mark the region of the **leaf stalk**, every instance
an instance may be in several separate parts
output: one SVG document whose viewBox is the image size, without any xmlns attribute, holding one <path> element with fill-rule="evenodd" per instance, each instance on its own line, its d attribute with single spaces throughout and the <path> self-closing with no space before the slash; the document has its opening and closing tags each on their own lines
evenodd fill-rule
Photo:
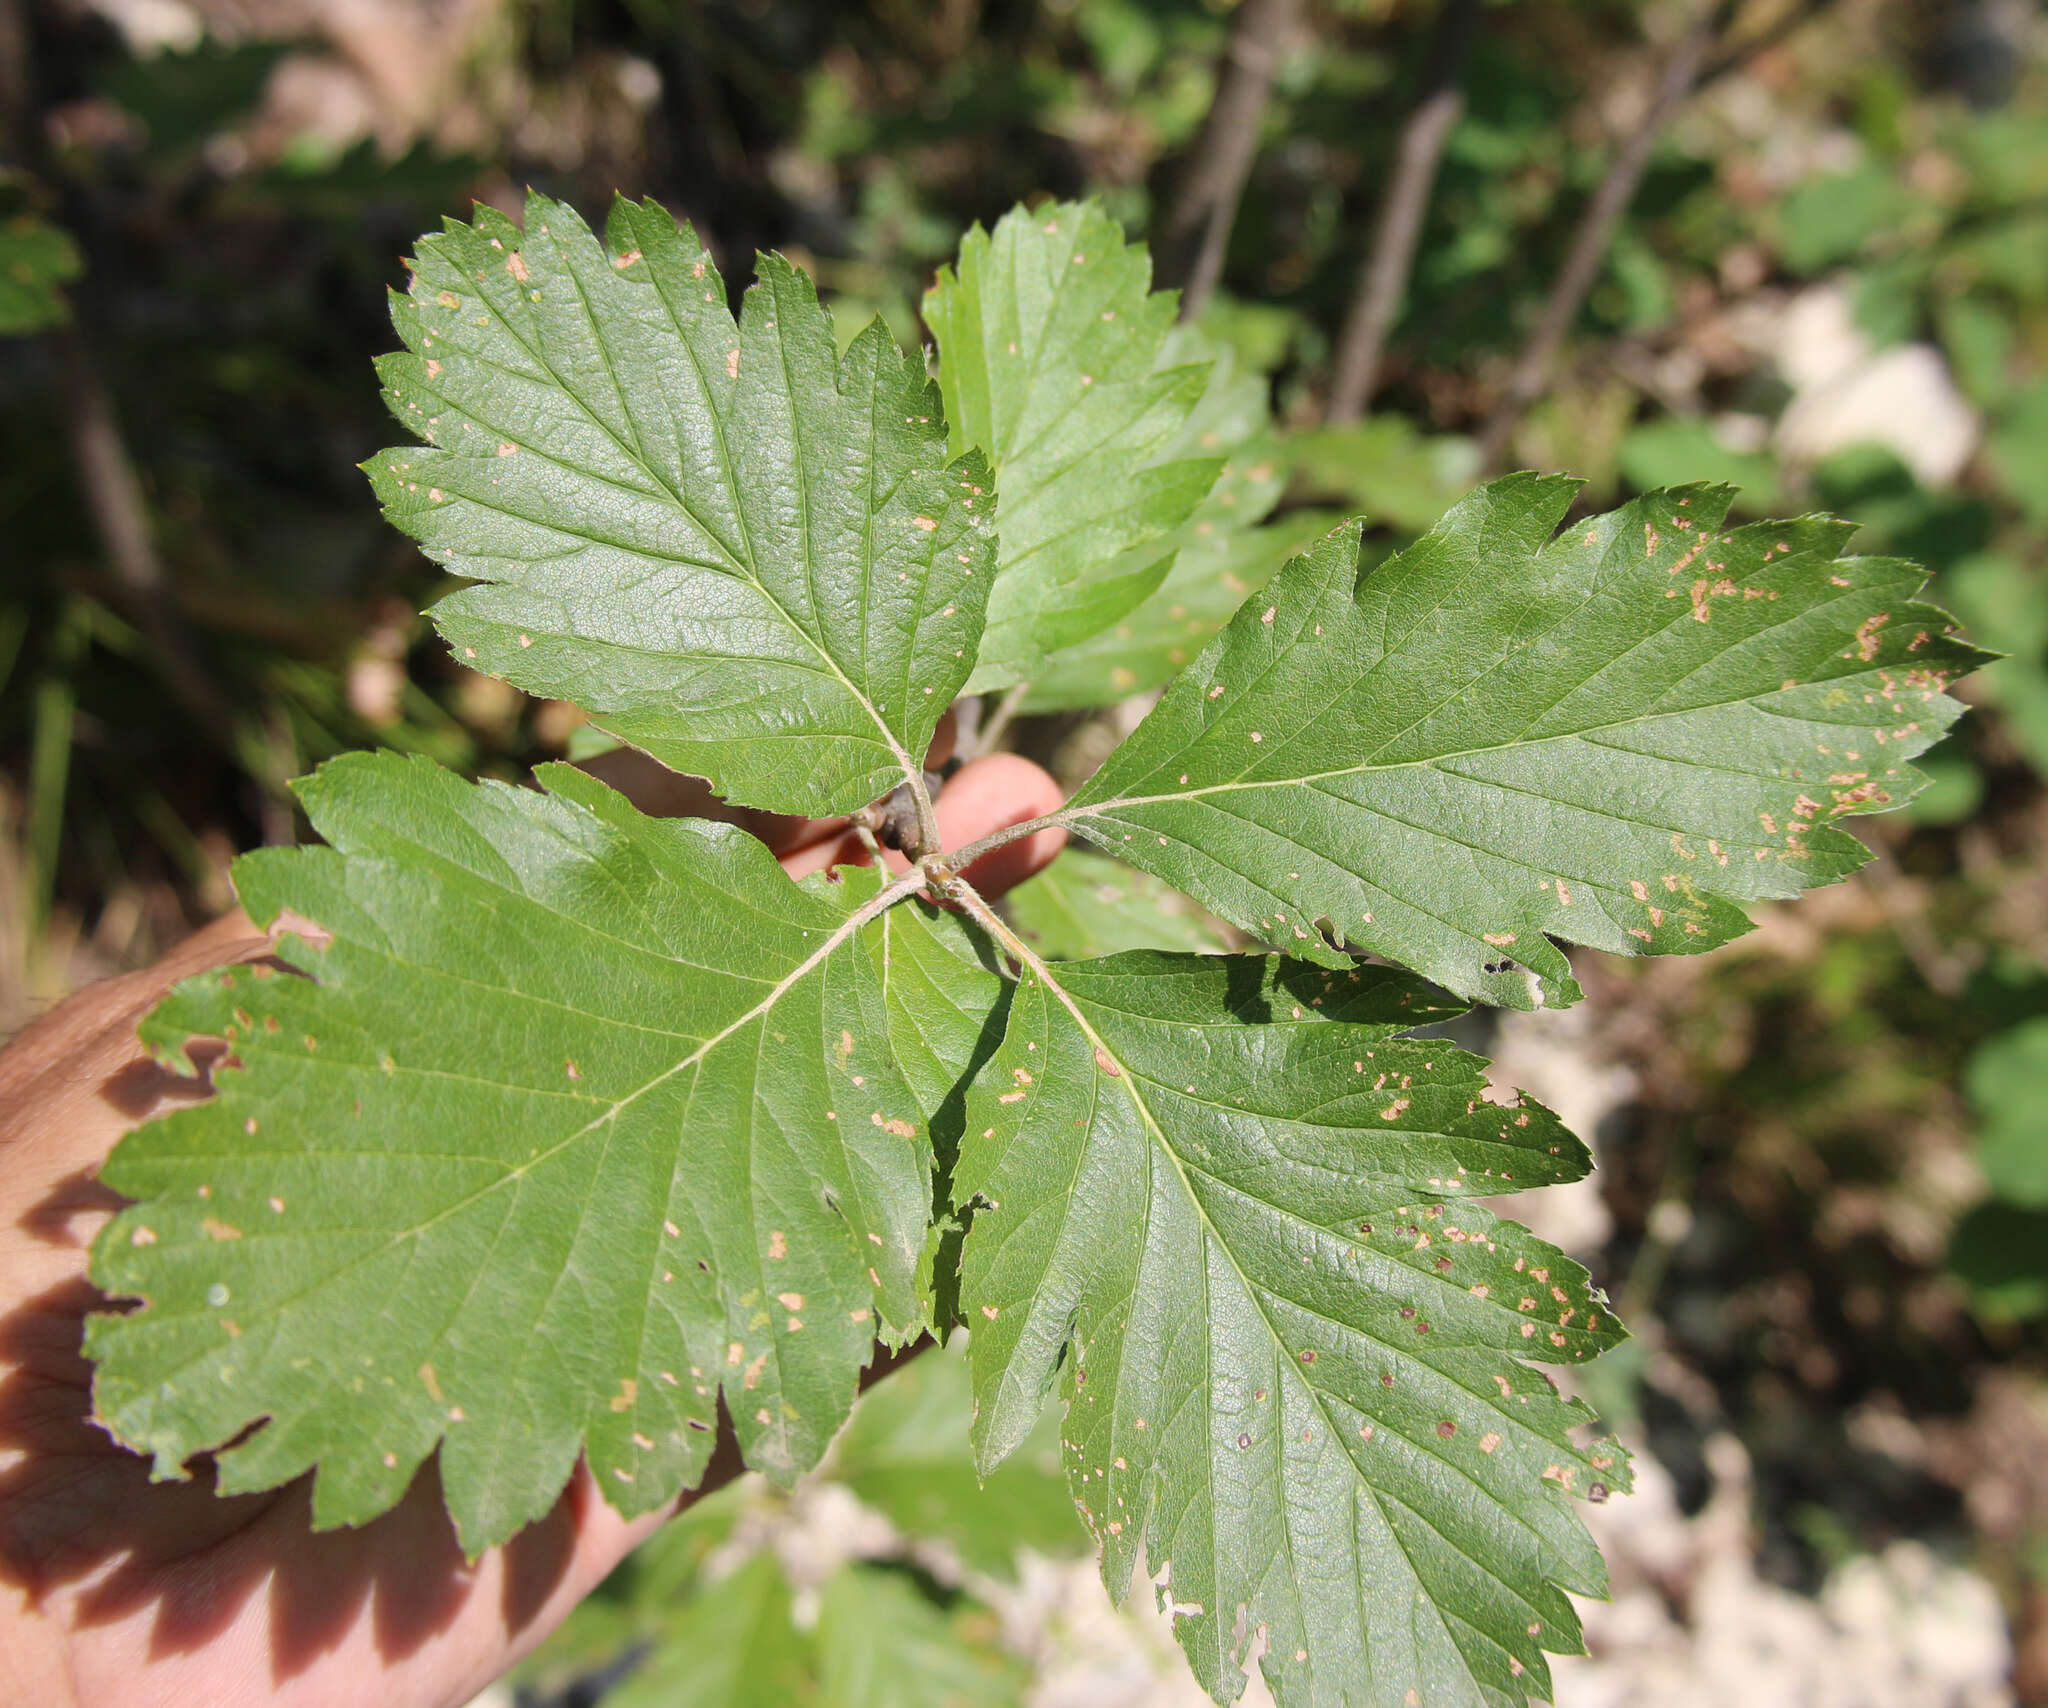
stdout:
<svg viewBox="0 0 2048 1708">
<path fill-rule="evenodd" d="M 945 855 L 946 862 L 956 871 L 963 871 L 987 853 L 1041 830 L 1065 825 L 1083 814 L 1067 807 L 1055 812 L 1030 819 L 989 834 Z"/>
</svg>

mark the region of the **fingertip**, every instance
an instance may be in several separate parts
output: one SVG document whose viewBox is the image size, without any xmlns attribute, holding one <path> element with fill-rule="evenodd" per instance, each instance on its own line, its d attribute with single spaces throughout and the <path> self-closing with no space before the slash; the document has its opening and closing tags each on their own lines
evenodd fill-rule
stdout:
<svg viewBox="0 0 2048 1708">
<path fill-rule="evenodd" d="M 1059 810 L 1065 799 L 1057 783 L 1042 767 L 1014 753 L 994 753 L 968 762 L 950 780 L 935 807 L 944 847 L 957 847 Z M 1048 866 L 1066 844 L 1067 832 L 1058 826 L 1042 829 L 990 852 L 972 864 L 964 874 L 984 895 L 994 898 Z"/>
</svg>

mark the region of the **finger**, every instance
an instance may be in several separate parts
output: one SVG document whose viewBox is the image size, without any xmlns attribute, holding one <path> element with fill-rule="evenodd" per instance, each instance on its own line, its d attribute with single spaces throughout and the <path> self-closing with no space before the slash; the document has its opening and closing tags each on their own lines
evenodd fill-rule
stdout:
<svg viewBox="0 0 2048 1708">
<path fill-rule="evenodd" d="M 1057 783 L 1042 767 L 1014 753 L 994 753 L 968 763 L 951 779 L 935 807 L 943 848 L 957 848 L 1001 830 L 1057 811 L 1065 802 Z M 974 862 L 963 875 L 991 900 L 1045 868 L 1066 844 L 1067 831 L 1052 826 L 1002 846 Z"/>
<path fill-rule="evenodd" d="M 950 779 L 935 806 L 943 847 L 953 848 L 1057 810 L 1064 800 L 1055 781 L 1041 767 L 1017 755 L 999 752 L 968 762 Z M 1010 843 L 975 862 L 965 874 L 986 897 L 998 896 L 1046 866 L 1065 844 L 1066 831 L 1054 827 Z M 869 855 L 857 836 L 848 831 L 785 855 L 782 863 L 792 876 L 800 878 L 832 866 L 868 864 Z M 882 855 L 890 871 L 906 872 L 911 862 L 891 849 Z"/>
</svg>

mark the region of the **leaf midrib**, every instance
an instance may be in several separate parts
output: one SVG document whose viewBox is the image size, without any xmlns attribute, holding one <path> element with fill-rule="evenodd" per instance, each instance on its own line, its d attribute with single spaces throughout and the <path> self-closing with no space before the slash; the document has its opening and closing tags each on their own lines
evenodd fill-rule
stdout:
<svg viewBox="0 0 2048 1708">
<path fill-rule="evenodd" d="M 1135 1073 L 1119 1054 L 1111 1049 L 1107 1039 L 1088 1023 L 1077 1003 L 1061 983 L 1054 979 L 1041 961 L 1036 964 L 1036 970 L 1046 986 L 1059 1000 L 1069 1016 L 1073 1016 L 1073 1023 L 1081 1029 L 1081 1036 L 1103 1055 L 1115 1063 L 1118 1068 L 1118 1079 L 1124 1080 L 1124 1092 L 1130 1096 L 1130 1100 L 1155 1148 L 1174 1168 L 1174 1177 L 1178 1181 L 1196 1217 L 1202 1226 L 1202 1237 L 1216 1249 L 1221 1252 L 1237 1281 L 1257 1311 L 1275 1348 L 1282 1354 L 1282 1369 L 1287 1370 L 1289 1380 L 1300 1380 L 1315 1400 L 1315 1406 L 1336 1440 L 1343 1440 L 1343 1430 L 1333 1425 L 1329 1411 L 1329 1397 L 1323 1393 L 1323 1389 L 1292 1370 L 1292 1361 L 1288 1356 L 1288 1344 L 1266 1307 L 1266 1296 L 1268 1290 L 1250 1278 L 1237 1260 L 1237 1253 L 1231 1249 L 1231 1241 L 1225 1238 L 1208 1213 L 1208 1206 L 1202 1202 L 1202 1196 L 1188 1175 L 1189 1166 L 1184 1160 L 1174 1145 L 1165 1135 L 1165 1128 L 1161 1128 L 1151 1109 L 1151 1105 L 1141 1094 Z M 1404 1441 L 1426 1458 L 1430 1458 L 1452 1470 L 1496 1505 L 1499 1505 L 1499 1499 L 1462 1466 L 1455 1464 L 1437 1452 L 1433 1452 L 1422 1442 L 1418 1442 L 1409 1436 L 1400 1436 Z M 1366 1329 L 1359 1329 L 1347 1323 L 1342 1323 L 1333 1317 L 1309 1307 L 1300 1307 L 1295 1300 L 1288 1300 L 1288 1305 L 1296 1305 L 1296 1309 L 1302 1309 L 1314 1317 L 1323 1317 L 1323 1321 L 1328 1321 L 1351 1333 L 1357 1333 L 1366 1339 L 1371 1339 L 1399 1358 L 1406 1358 L 1410 1355 L 1399 1351 L 1391 1341 L 1384 1341 Z M 1378 1492 L 1356 1459 L 1351 1457 L 1350 1446 L 1346 1446 L 1346 1458 L 1358 1476 L 1358 1483 L 1378 1500 Z M 1330 1229 L 1324 1229 L 1277 1206 L 1265 1206 L 1305 1227 L 1311 1227 L 1323 1236 L 1328 1234 Z M 1479 1395 L 1451 1376 L 1447 1376 L 1433 1364 L 1430 1369 L 1461 1391 L 1485 1404 L 1485 1397 Z M 1214 1337 L 1204 1334 L 1204 1368 L 1208 1368 L 1208 1359 L 1214 1348 Z M 1249 1198 L 1249 1194 L 1219 1181 L 1214 1184 L 1242 1198 Z M 1516 1513 L 1516 1521 L 1529 1531 L 1528 1521 L 1520 1519 L 1520 1513 Z M 1482 1571 L 1488 1571 L 1481 1561 L 1473 1561 L 1473 1565 L 1479 1565 Z M 1151 1206 L 1151 1194 L 1147 1194 L 1147 1215 Z M 1213 1180 L 1205 1171 L 1201 1171 L 1203 1180 Z M 1253 1199 L 1248 1201 L 1264 1205 L 1264 1200 Z M 1456 1545 L 1447 1537 L 1443 1539 L 1456 1549 Z M 1206 1286 L 1206 1268 L 1204 1268 L 1204 1286 Z M 1418 1572 L 1416 1581 L 1422 1581 Z M 1151 1083 L 1151 1077 L 1147 1076 L 1147 1083 Z M 1512 1588 L 1506 1593 L 1516 1593 Z M 1143 1241 L 1139 1241 L 1139 1244 L 1143 1250 Z M 1464 1552 L 1461 1547 L 1457 1552 Z M 1508 1589 L 1504 1582 L 1503 1589 Z M 1470 1558 L 1470 1554 L 1466 1554 L 1466 1558 Z M 1083 1139 L 1083 1145 L 1088 1142 Z M 1211 1369 L 1208 1374 L 1214 1374 Z M 1487 1575 L 1491 1576 L 1491 1570 Z"/>
<path fill-rule="evenodd" d="M 865 925 L 923 882 L 922 875 L 914 873 L 887 888 L 848 917 L 823 944 L 780 981 L 760 1002 L 708 1039 L 686 1057 L 634 1088 L 572 1133 L 412 1227 L 395 1231 L 377 1247 L 362 1252 L 341 1269 L 318 1277 L 299 1290 L 271 1303 L 252 1322 L 272 1319 L 307 1296 L 331 1286 L 405 1242 L 413 1242 L 444 1221 L 509 1185 L 519 1186 L 533 1169 L 568 1150 L 604 1122 L 615 1121 L 620 1112 L 643 1095 L 705 1059 L 720 1043 L 757 1018 L 764 1017 L 783 996 Z M 212 1355 L 210 1348 L 171 1366 L 160 1379 L 160 1386 Z M 485 1270 L 479 1265 L 471 1290 Z"/>
<path fill-rule="evenodd" d="M 873 721 L 907 779 L 916 784 L 922 777 L 873 702 L 853 683 L 830 652 L 793 618 L 760 576 L 757 568 L 758 552 L 753 539 L 746 501 L 737 478 L 738 464 L 732 459 L 722 411 L 708 405 L 714 391 L 696 350 L 678 322 L 666 292 L 657 288 L 656 294 L 671 327 L 695 369 L 707 401 L 707 412 L 713 423 L 721 462 L 733 475 L 734 508 L 749 566 L 746 576 L 795 633 L 800 634 Z M 791 401 L 792 449 L 801 480 L 802 454 L 797 438 L 794 380 L 789 371 L 786 339 L 782 335 L 777 311 L 776 343 Z M 810 569 L 810 508 L 807 484 L 802 497 L 807 586 L 813 584 Z M 834 360 L 834 398 L 844 401 L 838 385 L 841 364 Z M 861 568 L 863 591 L 870 590 L 869 563 L 864 560 Z M 740 326 L 734 322 L 734 337 L 740 338 Z"/>
<path fill-rule="evenodd" d="M 1514 751 L 1533 750 L 1550 744 L 1591 740 L 1603 734 L 1667 720 L 1746 707 L 1769 711 L 1759 703 L 1787 690 L 1777 689 L 1761 694 L 1688 707 L 1682 710 L 1644 713 L 1542 737 L 1521 737 L 1399 761 L 1379 763 L 1369 762 L 1290 777 L 1230 780 L 1149 795 L 1134 795 L 1070 806 L 1054 816 L 1061 821 L 1106 814 L 1121 808 L 1182 801 L 1222 793 L 1302 787 L 1343 778 L 1446 766 L 1458 760 Z M 1696 767 L 1744 776 L 1768 776 L 1687 759 Z M 1468 777 L 1446 772 L 1458 781 L 1496 786 L 1496 780 Z M 1348 801 L 1344 804 L 1376 812 L 1364 802 Z M 1556 803 L 1591 812 L 1573 803 Z"/>
<path fill-rule="evenodd" d="M 1781 688 L 1731 699 L 1707 702 L 1667 711 L 1653 711 L 1535 738 L 1523 734 L 1502 742 L 1422 756 L 1412 760 L 1387 763 L 1370 763 L 1312 774 L 1301 778 L 1246 782 L 1232 781 L 1155 796 L 1126 797 L 1119 801 L 1090 804 L 1088 811 L 1098 811 L 1121 805 L 1149 804 L 1238 788 L 1250 788 L 1324 781 L 1340 777 L 1446 764 L 1457 759 L 1527 747 L 1534 748 L 1548 742 L 1579 739 L 1670 718 L 1694 716 L 1748 706 L 1768 712 L 1764 702 L 1789 690 Z M 1511 660 L 1524 654 L 1537 640 L 1550 636 L 1580 616 L 1602 591 L 1597 586 L 1532 637 L 1525 647 L 1511 647 L 1491 662 L 1483 672 L 1458 684 L 1456 689 L 1381 742 L 1378 752 L 1410 733 Z M 1326 712 L 1357 696 L 1371 675 L 1392 661 L 1426 617 L 1441 609 L 1456 587 L 1444 587 L 1429 609 L 1404 629 L 1398 642 L 1383 633 L 1379 649 L 1372 660 L 1334 695 Z M 1785 628 L 1790 622 L 1806 620 L 1861 591 L 1853 587 L 1839 591 L 1763 629 L 1740 636 L 1663 690 L 1664 700 L 1700 670 L 1722 660 L 1761 635 Z M 1656 625 L 1623 652 L 1605 660 L 1598 669 L 1575 682 L 1530 721 L 1538 722 L 1639 648 L 1669 633 L 1689 614 L 1675 611 L 1673 615 Z M 1261 672 L 1232 700 L 1230 708 L 1196 735 L 1194 742 L 1211 733 L 1257 683 L 1292 657 L 1301 644 L 1299 626 L 1292 643 L 1277 650 Z M 1311 719 L 1266 757 L 1269 764 L 1301 731 L 1315 726 Z M 1847 673 L 1849 679 L 1869 673 L 1865 670 Z M 1305 613 L 1301 620 L 1305 624 L 1312 613 Z M 1530 562 L 1545 554 L 1530 554 Z M 1355 599 L 1350 609 L 1358 610 Z"/>
<path fill-rule="evenodd" d="M 1134 1080 L 1133 1071 L 1089 1023 L 1078 1003 L 1052 975 L 1044 962 L 1031 954 L 1030 961 L 1047 987 L 1067 1010 L 1086 1040 L 1097 1050 L 1117 1064 L 1128 1095 L 1155 1148 L 1166 1157 L 1201 1226 L 1205 1238 L 1225 1258 L 1248 1300 L 1254 1305 L 1273 1345 L 1281 1353 L 1280 1367 L 1287 1371 L 1289 1380 L 1300 1380 L 1312 1399 L 1319 1415 L 1323 1416 L 1335 1439 L 1344 1441 L 1344 1431 L 1333 1422 L 1329 1409 L 1330 1399 L 1321 1388 L 1301 1377 L 1293 1368 L 1287 1341 L 1278 1329 L 1267 1307 L 1266 1290 L 1252 1281 L 1239 1262 L 1230 1242 L 1217 1229 L 1178 1152 L 1166 1136 Z M 1494 1506 L 1505 1512 L 1540 1543 L 1543 1537 L 1520 1514 L 1508 1507 L 1474 1478 L 1469 1471 L 1430 1449 L 1426 1444 L 1403 1434 L 1399 1437 L 1422 1455 L 1460 1476 Z M 1526 1607 L 1530 1605 L 1512 1586 L 1496 1576 L 1484 1562 L 1475 1558 L 1433 1525 L 1428 1525 L 1442 1540 L 1502 1588 L 1504 1592 Z M 1344 1457 L 1352 1466 L 1359 1485 L 1377 1505 L 1381 1494 L 1353 1457 L 1347 1443 Z M 1426 1582 L 1395 1527 L 1388 1523 L 1387 1529 L 1403 1553 L 1419 1586 Z M 1213 1381 L 1213 1335 L 1204 1334 L 1205 1377 Z M 1407 1356 L 1369 1332 L 1338 1323 L 1340 1327 L 1386 1346 L 1397 1357 Z M 1433 1614 L 1441 1620 L 1444 1616 L 1431 1595 L 1428 1601 Z M 1309 1307 L 1296 1306 L 1329 1321 L 1337 1321 Z M 1445 1380 L 1469 1394 L 1473 1391 L 1445 1375 Z M 1287 1536 L 1291 1560 L 1291 1532 L 1283 1525 L 1283 1535 Z M 1147 1214 L 1149 1219 L 1151 1196 L 1148 1192 Z M 1432 1372 L 1440 1376 L 1444 1374 L 1431 1365 Z M 1473 1394 L 1474 1398 L 1484 1403 L 1483 1396 Z M 1206 1291 L 1207 1273 L 1204 1265 L 1204 1283 Z M 1318 1233 L 1327 1234 L 1328 1230 L 1317 1228 Z M 1290 1571 L 1290 1580 L 1299 1582 Z M 1276 1210 L 1278 1214 L 1289 1215 L 1283 1210 Z M 1405 1501 L 1403 1508 L 1413 1511 Z"/>
</svg>

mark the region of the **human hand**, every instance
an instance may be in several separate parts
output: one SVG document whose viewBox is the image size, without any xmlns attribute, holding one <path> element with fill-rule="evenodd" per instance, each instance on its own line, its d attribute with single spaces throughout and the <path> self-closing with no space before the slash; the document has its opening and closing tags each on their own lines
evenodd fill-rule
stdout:
<svg viewBox="0 0 2048 1708">
<path fill-rule="evenodd" d="M 312 1531 L 308 1478 L 267 1494 L 216 1497 L 206 1464 L 186 1483 L 151 1483 L 148 1462 L 117 1445 L 90 1420 L 90 1367 L 79 1353 L 84 1315 L 105 1303 L 86 1278 L 86 1248 L 120 1199 L 98 1183 L 96 1171 L 124 1130 L 175 1102 L 208 1095 L 204 1084 L 159 1070 L 136 1042 L 136 1025 L 174 981 L 214 966 L 264 957 L 270 942 L 237 913 L 204 930 L 154 967 L 88 987 L 43 1017 L 0 1054 L 0 1652 L 5 1699 L 44 1708 L 242 1708 L 439 1708 L 464 1702 L 539 1642 L 630 1549 L 679 1508 L 628 1523 L 605 1505 L 582 1467 L 547 1517 L 472 1563 L 465 1560 L 446 1516 L 433 1460 L 397 1507 L 360 1530 Z M 1035 764 L 1004 753 L 969 762 L 946 785 L 936 812 L 951 848 L 1058 808 L 1058 787 Z M 843 822 L 780 827 L 774 843 L 793 876 L 864 857 Z M 983 893 L 997 895 L 1052 860 L 1065 836 L 1055 829 L 1006 845 L 970 870 Z M 737 1453 L 721 1439 L 705 1488 L 738 1474 Z"/>
</svg>

